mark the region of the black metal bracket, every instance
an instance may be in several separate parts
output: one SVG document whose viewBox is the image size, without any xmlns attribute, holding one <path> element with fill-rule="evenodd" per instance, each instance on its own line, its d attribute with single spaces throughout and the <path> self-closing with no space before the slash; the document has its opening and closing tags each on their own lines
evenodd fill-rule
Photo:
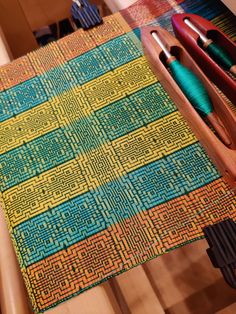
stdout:
<svg viewBox="0 0 236 314">
<path fill-rule="evenodd" d="M 81 27 L 84 29 L 88 29 L 98 25 L 102 23 L 102 19 L 100 15 L 99 11 L 96 5 L 90 4 L 88 0 L 73 0 L 71 11 L 73 19 L 77 27 Z"/>
<path fill-rule="evenodd" d="M 204 228 L 204 234 L 208 243 L 210 247 L 207 250 L 208 255 L 212 263 L 215 268 L 220 268 L 224 278 L 228 285 L 234 289 L 236 289 L 236 277 L 235 273 L 236 263 L 236 225 L 232 219 L 228 219 L 221 222 Z"/>
</svg>

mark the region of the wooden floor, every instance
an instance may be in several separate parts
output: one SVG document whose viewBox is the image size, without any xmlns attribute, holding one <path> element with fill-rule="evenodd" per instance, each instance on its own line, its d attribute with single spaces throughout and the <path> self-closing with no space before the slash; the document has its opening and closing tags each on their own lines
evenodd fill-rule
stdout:
<svg viewBox="0 0 236 314">
<path fill-rule="evenodd" d="M 117 277 L 112 279 L 105 283 L 84 293 L 77 297 L 49 311 L 48 314 L 115 314 L 115 313 L 140 314 L 164 313 L 171 314 L 209 314 L 213 313 L 226 314 L 232 314 L 236 313 L 236 291 L 227 286 L 218 270 L 214 269 L 211 264 L 205 251 L 207 247 L 206 242 L 202 240 L 172 252 L 149 262 Z"/>
</svg>

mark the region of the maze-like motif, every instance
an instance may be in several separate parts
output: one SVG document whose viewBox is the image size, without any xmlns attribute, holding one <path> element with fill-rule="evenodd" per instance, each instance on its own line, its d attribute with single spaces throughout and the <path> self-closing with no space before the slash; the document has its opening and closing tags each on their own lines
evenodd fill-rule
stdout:
<svg viewBox="0 0 236 314">
<path fill-rule="evenodd" d="M 119 13 L 112 16 L 105 17 L 103 20 L 105 22 L 103 23 L 90 31 L 90 35 L 93 39 L 96 45 L 98 46 L 107 42 L 114 38 L 115 38 L 124 34 L 131 31 L 131 29 Z"/>
<path fill-rule="evenodd" d="M 47 96 L 44 91 L 43 86 L 41 85 L 38 77 L 35 77 L 20 84 L 14 87 L 2 92 L 2 93 L 3 102 L 5 97 L 9 102 L 10 103 L 12 112 L 16 115 L 23 112 L 28 110 L 46 101 L 47 101 Z M 2 107 L 4 107 L 4 102 L 2 103 L 0 105 Z"/>
<path fill-rule="evenodd" d="M 11 107 L 10 100 L 7 94 L 2 92 L 1 94 L 0 92 L 0 122 L 2 122 L 10 118 L 14 115 L 13 111 Z"/>
<path fill-rule="evenodd" d="M 88 188 L 83 173 L 83 171 L 79 166 L 76 160 L 72 160 L 60 166 L 54 168 L 38 176 L 28 180 L 13 187 L 2 193 L 5 205 L 5 209 L 9 217 L 11 217 L 11 226 L 14 227 L 19 224 L 28 219 L 62 203 L 78 195 L 87 192 Z"/>
<path fill-rule="evenodd" d="M 189 193 L 219 177 L 218 172 L 211 168 L 211 164 L 206 156 L 203 158 L 204 155 L 201 147 L 197 143 L 184 151 L 184 153 L 175 154 L 165 159 L 160 160 L 147 166 L 109 182 L 105 183 L 104 173 L 100 167 L 101 173 L 97 173 L 91 179 L 87 181 L 90 186 L 93 179 L 103 181 L 95 184 L 96 188 L 94 190 L 81 195 L 58 206 L 49 210 L 43 214 L 29 220 L 14 229 L 14 235 L 17 242 L 24 238 L 24 246 L 20 247 L 21 256 L 24 256 L 25 267 L 60 250 L 62 246 L 68 247 L 76 242 L 84 239 L 95 233 L 101 232 L 104 228 L 126 220 L 140 212 L 150 209 L 162 203 Z M 93 170 L 86 165 L 83 166 L 89 169 L 87 179 Z M 190 172 L 194 180 L 185 179 Z M 199 170 L 200 165 L 204 170 L 204 177 Z M 173 162 L 176 168 L 171 168 Z M 49 228 L 42 228 L 43 225 Z M 100 157 L 99 162 L 103 161 Z M 199 155 L 203 156 L 199 159 Z"/>
<path fill-rule="evenodd" d="M 36 74 L 28 57 L 29 56 L 23 56 L 4 66 L 0 67 L 0 92 L 5 89 L 7 89 L 21 83 L 34 77 Z"/>
<path fill-rule="evenodd" d="M 105 73 L 110 71 L 110 67 L 109 63 L 104 57 L 97 47 L 89 52 L 86 53 L 81 56 L 70 61 L 70 67 L 78 81 L 81 85 L 98 77 L 104 74 Z"/>
<path fill-rule="evenodd" d="M 210 223 L 216 222 L 230 216 L 235 219 L 236 217 L 236 199 L 231 193 L 218 204 L 220 215 L 211 207 L 207 213 L 201 213 L 209 203 L 210 198 L 212 204 L 218 200 L 222 193 L 225 194 L 227 187 L 221 179 L 180 198 L 175 199 L 169 203 L 158 206 L 149 211 L 139 214 L 118 224 L 113 225 L 107 229 L 51 256 L 48 257 L 43 260 L 28 267 L 26 271 L 37 299 L 39 310 L 51 306 L 54 302 L 67 297 L 73 293 L 78 293 L 88 286 L 96 284 L 103 279 L 111 276 L 121 271 L 126 270 L 143 261 L 168 251 L 168 250 L 185 242 L 190 241 L 198 237 L 203 235 L 202 228 Z M 183 225 L 182 229 L 176 230 L 176 227 L 181 220 Z M 189 217 L 193 217 L 193 208 L 197 216 L 189 223 Z M 212 209 L 216 214 L 213 218 Z M 172 225 L 169 224 L 173 221 Z"/>
<path fill-rule="evenodd" d="M 96 84 L 94 84 L 94 81 L 88 83 L 82 86 L 83 91 L 86 93 L 86 96 L 93 109 L 96 110 L 101 108 L 105 106 L 110 102 L 114 102 L 125 97 L 129 94 L 134 93 L 139 90 L 158 81 L 149 67 L 147 61 L 143 56 L 131 62 L 116 69 L 112 72 L 110 72 L 100 77 L 96 80 Z"/>
<path fill-rule="evenodd" d="M 52 108 L 49 103 L 44 103 L 26 112 L 22 113 L 10 119 L 5 121 L 0 124 L 0 153 L 6 153 L 11 150 L 17 147 L 21 147 L 25 143 L 45 134 L 54 130 L 59 127 L 59 124 Z"/>
<path fill-rule="evenodd" d="M 236 33 L 232 18 L 220 1 L 207 0 L 188 1 L 140 0 L 131 8 L 104 19 L 103 24 L 89 31 L 81 30 L 0 68 L 0 197 L 6 216 L 35 313 L 41 312 L 106 279 L 145 261 L 202 236 L 202 227 L 229 217 L 236 219 L 236 198 L 209 159 L 173 103 L 150 69 L 147 61 L 143 55 L 139 29 L 130 30 L 143 24 L 158 24 L 170 30 L 170 17 L 176 11 L 185 9 L 212 18 L 234 38 Z M 225 18 L 220 21 L 219 15 Z"/>
<path fill-rule="evenodd" d="M 164 157 L 178 150 L 196 142 L 196 139 L 189 128 L 187 126 L 185 121 L 180 116 L 179 112 L 175 112 L 167 116 L 148 125 L 115 140 L 113 144 L 115 151 L 124 168 L 129 172 L 156 160 Z"/>
<path fill-rule="evenodd" d="M 65 57 L 58 46 L 56 42 L 53 42 L 42 48 L 38 50 L 32 52 L 28 54 L 29 59 L 33 67 L 33 68 L 37 75 L 44 73 L 49 70 L 61 65 L 62 64 L 66 61 Z"/>
<path fill-rule="evenodd" d="M 61 251 L 57 256 L 53 255 L 44 260 L 40 263 L 37 263 L 27 268 L 25 272 L 29 279 L 31 287 L 34 291 L 34 295 L 37 301 L 37 308 L 39 311 L 49 307 L 53 304 L 81 291 L 91 285 L 102 280 L 107 277 L 119 272 L 122 266 L 122 262 L 119 251 L 116 249 L 115 244 L 109 230 L 106 230 L 85 240 L 75 244 L 69 248 Z"/>
</svg>

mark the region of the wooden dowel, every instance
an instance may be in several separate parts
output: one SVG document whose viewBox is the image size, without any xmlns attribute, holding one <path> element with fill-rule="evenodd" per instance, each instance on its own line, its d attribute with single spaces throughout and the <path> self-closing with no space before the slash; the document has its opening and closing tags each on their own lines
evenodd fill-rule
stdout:
<svg viewBox="0 0 236 314">
<path fill-rule="evenodd" d="M 3 212 L 0 206 L 0 233 L 1 231 L 0 240 L 0 292 L 1 308 L 2 314 L 30 314 L 29 305 L 26 290 L 20 270 L 8 231 Z"/>
</svg>

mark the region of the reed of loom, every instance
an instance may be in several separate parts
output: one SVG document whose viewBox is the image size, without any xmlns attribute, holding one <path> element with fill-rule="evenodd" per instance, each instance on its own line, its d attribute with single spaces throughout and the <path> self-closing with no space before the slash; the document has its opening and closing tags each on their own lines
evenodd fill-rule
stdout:
<svg viewBox="0 0 236 314">
<path fill-rule="evenodd" d="M 176 14 L 172 16 L 172 22 L 174 31 L 176 36 L 195 61 L 203 70 L 210 80 L 215 83 L 232 102 L 232 103 L 236 105 L 236 81 L 235 77 L 236 71 L 236 44 L 231 40 L 217 27 L 209 21 L 197 15 L 193 14 L 184 13 L 182 14 Z"/>
<path fill-rule="evenodd" d="M 221 173 L 232 187 L 236 188 L 236 119 L 235 115 L 211 83 L 177 39 L 168 32 L 160 27 L 150 26 L 142 28 L 142 40 L 145 54 L 153 71 L 173 100 L 195 134 Z M 204 120 L 204 116 L 208 119 L 215 131 L 214 133 Z"/>
</svg>

